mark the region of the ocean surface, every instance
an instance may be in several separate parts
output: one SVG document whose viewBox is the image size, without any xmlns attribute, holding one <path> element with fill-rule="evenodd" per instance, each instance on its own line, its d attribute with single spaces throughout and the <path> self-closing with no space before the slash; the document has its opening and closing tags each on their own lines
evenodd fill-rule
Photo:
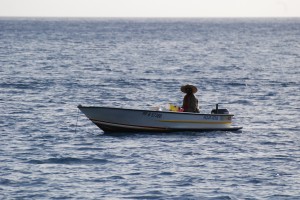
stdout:
<svg viewBox="0 0 300 200">
<path fill-rule="evenodd" d="M 206 200 L 257 199 L 300 199 L 300 18 L 271 19 L 108 19 L 79 18 L 75 19 L 49 18 L 0 18 L 0 199 L 202 199 Z M 197 97 L 201 106 L 201 113 L 209 113 L 219 102 L 221 108 L 226 108 L 235 115 L 233 124 L 244 127 L 241 132 L 194 132 L 147 134 L 122 134 L 118 136 L 105 134 L 91 122 L 77 109 L 77 105 L 102 106 L 145 109 L 170 103 L 181 105 L 184 94 L 179 90 L 182 84 L 193 84 L 198 87 Z"/>
</svg>

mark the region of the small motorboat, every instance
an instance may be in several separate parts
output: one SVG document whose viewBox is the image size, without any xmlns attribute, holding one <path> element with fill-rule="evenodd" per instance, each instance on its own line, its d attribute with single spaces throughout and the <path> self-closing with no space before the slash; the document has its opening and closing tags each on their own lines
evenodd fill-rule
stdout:
<svg viewBox="0 0 300 200">
<path fill-rule="evenodd" d="M 87 117 L 89 119 L 101 129 L 105 132 L 153 132 L 198 131 L 236 131 L 242 129 L 242 127 L 232 125 L 232 119 L 234 115 L 229 113 L 227 109 L 218 109 L 218 103 L 215 110 L 214 108 L 210 114 L 205 114 L 173 111 L 171 110 L 163 111 L 159 109 L 155 110 L 150 110 L 128 109 L 124 108 L 102 107 L 83 106 L 79 105 L 78 107 Z"/>
</svg>

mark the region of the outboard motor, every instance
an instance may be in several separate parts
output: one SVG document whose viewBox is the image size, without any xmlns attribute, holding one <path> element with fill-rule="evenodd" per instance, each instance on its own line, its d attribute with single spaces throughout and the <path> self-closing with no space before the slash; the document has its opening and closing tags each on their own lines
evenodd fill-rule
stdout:
<svg viewBox="0 0 300 200">
<path fill-rule="evenodd" d="M 226 109 L 220 109 L 218 108 L 218 104 L 216 104 L 216 109 L 213 109 L 211 112 L 211 114 L 229 114 L 229 111 Z"/>
</svg>

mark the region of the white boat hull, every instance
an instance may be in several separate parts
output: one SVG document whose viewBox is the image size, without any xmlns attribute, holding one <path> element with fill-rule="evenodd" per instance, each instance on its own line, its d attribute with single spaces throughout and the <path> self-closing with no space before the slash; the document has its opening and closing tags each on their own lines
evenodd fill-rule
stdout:
<svg viewBox="0 0 300 200">
<path fill-rule="evenodd" d="M 162 132 L 185 131 L 211 131 L 215 130 L 230 131 L 240 130 L 243 127 L 238 127 L 232 126 L 232 114 L 206 114 L 192 113 L 180 112 L 158 111 L 146 110 L 124 109 L 120 108 L 98 107 L 89 107 L 81 105 L 77 107 L 96 125 L 105 132 Z"/>
</svg>

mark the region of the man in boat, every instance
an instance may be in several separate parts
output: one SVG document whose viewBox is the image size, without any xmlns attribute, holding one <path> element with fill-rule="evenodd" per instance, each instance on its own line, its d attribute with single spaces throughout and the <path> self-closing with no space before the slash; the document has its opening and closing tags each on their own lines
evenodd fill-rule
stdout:
<svg viewBox="0 0 300 200">
<path fill-rule="evenodd" d="M 186 93 L 186 95 L 184 96 L 182 108 L 183 108 L 183 112 L 193 112 L 198 113 L 200 112 L 198 106 L 198 99 L 193 95 L 197 92 L 197 88 L 195 86 L 191 85 L 186 85 L 181 87 L 181 91 L 184 93 Z"/>
</svg>

